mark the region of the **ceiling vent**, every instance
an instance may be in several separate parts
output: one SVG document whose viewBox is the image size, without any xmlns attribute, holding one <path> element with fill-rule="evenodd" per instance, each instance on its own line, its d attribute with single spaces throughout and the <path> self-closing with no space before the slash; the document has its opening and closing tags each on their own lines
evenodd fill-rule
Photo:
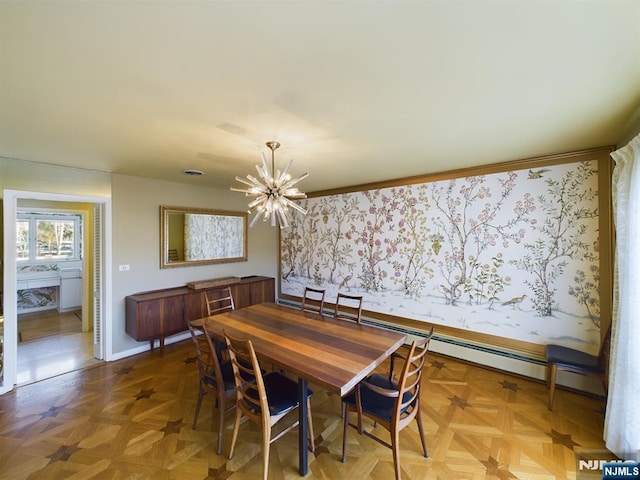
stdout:
<svg viewBox="0 0 640 480">
<path fill-rule="evenodd" d="M 183 171 L 184 174 L 192 176 L 200 176 L 204 175 L 204 172 L 199 170 L 192 169 L 188 169 Z"/>
</svg>

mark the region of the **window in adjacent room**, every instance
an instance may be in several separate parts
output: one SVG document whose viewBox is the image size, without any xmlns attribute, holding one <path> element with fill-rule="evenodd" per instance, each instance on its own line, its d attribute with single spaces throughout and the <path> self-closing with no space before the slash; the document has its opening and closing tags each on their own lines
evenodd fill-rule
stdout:
<svg viewBox="0 0 640 480">
<path fill-rule="evenodd" d="M 17 217 L 16 228 L 17 239 L 16 244 L 16 257 L 18 262 L 35 263 L 53 261 L 57 262 L 81 259 L 81 240 L 82 217 L 78 214 L 66 214 L 20 212 Z"/>
</svg>

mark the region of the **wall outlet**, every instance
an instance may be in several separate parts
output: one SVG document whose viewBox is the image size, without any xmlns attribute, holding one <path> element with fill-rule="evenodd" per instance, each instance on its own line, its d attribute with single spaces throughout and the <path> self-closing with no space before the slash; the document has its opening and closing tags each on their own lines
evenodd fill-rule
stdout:
<svg viewBox="0 0 640 480">
<path fill-rule="evenodd" d="M 124 265 L 119 265 L 119 271 L 129 271 L 130 269 L 130 265 L 126 264 Z"/>
</svg>

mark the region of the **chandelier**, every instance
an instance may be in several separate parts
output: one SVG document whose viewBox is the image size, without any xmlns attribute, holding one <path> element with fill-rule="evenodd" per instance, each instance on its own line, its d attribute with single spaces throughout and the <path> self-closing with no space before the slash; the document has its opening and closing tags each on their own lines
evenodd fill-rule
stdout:
<svg viewBox="0 0 640 480">
<path fill-rule="evenodd" d="M 269 170 L 264 153 L 261 153 L 262 165 L 256 165 L 260 180 L 249 174 L 244 178 L 236 176 L 236 180 L 246 185 L 249 188 L 237 188 L 231 187 L 232 191 L 244 193 L 248 196 L 258 197 L 248 205 L 250 214 L 254 208 L 257 212 L 250 224 L 251 228 L 261 216 L 264 222 L 270 219 L 271 226 L 275 226 L 277 221 L 281 229 L 289 226 L 289 209 L 292 208 L 304 214 L 308 212 L 290 199 L 297 199 L 306 198 L 306 194 L 298 190 L 294 185 L 306 178 L 309 174 L 305 173 L 296 179 L 292 179 L 288 172 L 294 160 L 290 159 L 283 171 L 275 170 L 275 150 L 280 147 L 280 142 L 270 141 L 265 144 L 271 151 L 271 170 Z"/>
</svg>

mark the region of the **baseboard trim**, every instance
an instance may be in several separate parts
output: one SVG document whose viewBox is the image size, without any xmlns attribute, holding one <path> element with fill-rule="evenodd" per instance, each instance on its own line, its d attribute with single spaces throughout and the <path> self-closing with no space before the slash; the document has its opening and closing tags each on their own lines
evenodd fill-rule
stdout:
<svg viewBox="0 0 640 480">
<path fill-rule="evenodd" d="M 149 341 L 145 341 L 143 345 L 138 346 L 120 352 L 114 353 L 110 356 L 109 361 L 114 361 L 119 360 L 142 353 L 152 350 Z M 164 342 L 165 346 L 182 341 L 191 337 L 188 331 L 168 337 L 166 337 Z M 159 348 L 158 346 L 153 349 Z"/>
</svg>

